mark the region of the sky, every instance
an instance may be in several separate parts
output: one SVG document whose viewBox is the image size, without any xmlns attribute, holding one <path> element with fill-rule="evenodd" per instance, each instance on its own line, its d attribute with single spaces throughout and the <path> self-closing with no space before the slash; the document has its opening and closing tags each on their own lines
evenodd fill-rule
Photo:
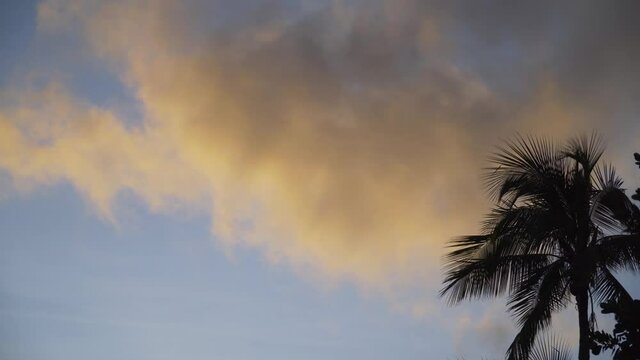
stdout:
<svg viewBox="0 0 640 360">
<path fill-rule="evenodd" d="M 597 130 L 607 142 L 606 161 L 615 165 L 629 190 L 640 186 L 640 175 L 631 155 L 640 149 L 640 23 L 634 20 L 640 6 L 636 1 L 576 1 L 556 2 L 372 0 L 123 1 L 71 0 L 0 0 L 0 354 L 2 359 L 404 359 L 501 358 L 515 331 L 504 309 L 504 299 L 447 306 L 437 295 L 442 279 L 441 260 L 446 242 L 456 236 L 476 232 L 489 203 L 480 178 L 488 156 L 503 141 L 519 133 L 563 139 Z M 572 344 L 576 341 L 575 313 L 567 311 L 554 319 L 553 330 Z M 640 296 L 637 278 L 618 274 L 636 298 Z"/>
</svg>

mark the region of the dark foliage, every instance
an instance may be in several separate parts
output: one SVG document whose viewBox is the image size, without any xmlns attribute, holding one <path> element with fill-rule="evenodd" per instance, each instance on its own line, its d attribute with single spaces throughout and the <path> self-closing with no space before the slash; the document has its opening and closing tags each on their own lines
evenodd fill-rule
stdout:
<svg viewBox="0 0 640 360">
<path fill-rule="evenodd" d="M 640 300 L 632 300 L 624 298 L 618 301 L 608 301 L 601 304 L 603 314 L 615 314 L 616 324 L 611 335 L 603 331 L 595 331 L 591 333 L 592 344 L 591 350 L 593 354 L 597 355 L 603 350 L 608 350 L 612 351 L 614 360 L 636 360 L 640 359 Z"/>
</svg>

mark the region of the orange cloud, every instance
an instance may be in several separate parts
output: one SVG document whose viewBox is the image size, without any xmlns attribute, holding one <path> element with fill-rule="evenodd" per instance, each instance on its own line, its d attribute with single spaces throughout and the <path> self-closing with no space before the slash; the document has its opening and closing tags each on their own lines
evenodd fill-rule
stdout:
<svg viewBox="0 0 640 360">
<path fill-rule="evenodd" d="M 128 129 L 112 112 L 87 105 L 73 98 L 58 85 L 52 85 L 42 90 L 14 95 L 14 105 L 4 107 L 0 113 L 0 139 L 0 166 L 9 171 L 17 187 L 27 190 L 35 186 L 50 184 L 61 181 L 69 181 L 95 205 L 100 215 L 114 221 L 113 200 L 120 191 L 130 189 L 145 200 L 152 210 L 176 208 L 181 204 L 197 205 L 206 193 L 205 182 L 182 160 L 172 147 L 164 142 L 161 132 L 151 126 L 139 129 Z"/>
<path fill-rule="evenodd" d="M 126 1 L 103 4 L 86 1 L 45 1 L 40 7 L 39 20 L 45 30 L 69 16 L 80 23 L 93 52 L 115 64 L 119 77 L 133 88 L 143 109 L 144 124 L 130 128 L 113 111 L 92 106 L 55 87 L 15 96 L 19 99 L 0 109 L 0 164 L 21 184 L 37 185 L 70 181 L 104 216 L 115 219 L 113 199 L 123 190 L 130 190 L 144 200 L 154 212 L 194 207 L 212 214 L 212 231 L 224 244 L 260 247 L 272 261 L 289 263 L 309 276 L 325 279 L 352 279 L 366 286 L 388 288 L 416 281 L 436 282 L 443 243 L 456 235 L 474 232 L 486 206 L 478 174 L 490 143 L 522 126 L 553 113 L 554 122 L 572 121 L 553 97 L 542 96 L 534 101 L 551 105 L 540 114 L 506 104 L 478 78 L 446 61 L 442 45 L 445 40 L 435 20 L 418 16 L 410 8 L 419 2 L 407 1 L 403 12 L 393 7 L 355 12 L 343 9 L 339 2 L 329 11 L 310 14 L 293 23 L 271 22 L 239 34 L 231 32 L 208 37 L 191 30 L 188 11 L 172 2 Z M 415 52 L 421 61 L 410 58 Z"/>
</svg>

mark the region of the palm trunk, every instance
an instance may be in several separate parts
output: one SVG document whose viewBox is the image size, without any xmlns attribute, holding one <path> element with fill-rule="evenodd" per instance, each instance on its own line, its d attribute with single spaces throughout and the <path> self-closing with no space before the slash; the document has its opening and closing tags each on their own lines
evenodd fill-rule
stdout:
<svg viewBox="0 0 640 360">
<path fill-rule="evenodd" d="M 588 294 L 586 289 L 580 291 L 576 298 L 577 305 L 578 309 L 579 323 L 579 349 L 578 360 L 589 360 L 590 356 L 590 343 L 589 339 L 590 333 L 589 323 L 588 306 Z"/>
</svg>

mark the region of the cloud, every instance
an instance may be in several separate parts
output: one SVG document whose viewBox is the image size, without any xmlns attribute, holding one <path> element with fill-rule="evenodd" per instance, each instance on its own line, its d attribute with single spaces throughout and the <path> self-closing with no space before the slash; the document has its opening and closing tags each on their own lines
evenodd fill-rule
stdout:
<svg viewBox="0 0 640 360">
<path fill-rule="evenodd" d="M 60 85 L 52 84 L 43 89 L 15 94 L 11 106 L 5 106 L 0 114 L 0 165 L 9 172 L 17 189 L 24 190 L 61 181 L 69 181 L 88 198 L 102 216 L 114 222 L 113 202 L 119 191 L 130 189 L 143 198 L 152 210 L 176 208 L 176 204 L 183 203 L 191 206 L 199 204 L 204 182 L 192 169 L 186 169 L 186 165 L 170 146 L 164 143 L 163 136 L 150 126 L 143 129 L 129 129 L 111 112 L 79 102 L 68 94 Z"/>
<path fill-rule="evenodd" d="M 260 17 L 262 6 L 251 4 L 224 20 L 213 11 L 224 9 L 217 3 L 190 3 L 194 8 L 168 1 L 120 1 L 104 3 L 85 1 L 44 1 L 39 8 L 39 24 L 42 31 L 65 31 L 61 24 L 74 23 L 82 30 L 88 46 L 133 92 L 143 111 L 143 124 L 133 127 L 113 109 L 100 108 L 81 99 L 59 84 L 17 93 L 0 108 L 0 165 L 23 187 L 69 181 L 107 218 L 117 221 L 114 201 L 121 192 L 130 191 L 143 199 L 153 212 L 195 208 L 212 213 L 212 233 L 224 244 L 259 247 L 271 261 L 289 263 L 306 276 L 332 280 L 353 279 L 365 287 L 390 288 L 423 282 L 431 290 L 439 283 L 439 259 L 444 242 L 457 235 L 474 232 L 486 206 L 479 173 L 488 150 L 502 137 L 528 130 L 564 134 L 593 125 L 591 112 L 566 91 L 568 78 L 561 61 L 555 43 L 541 61 L 521 62 L 530 49 L 546 49 L 536 30 L 520 29 L 510 34 L 519 45 L 511 49 L 513 58 L 497 56 L 502 70 L 533 69 L 515 80 L 517 88 L 504 79 L 490 77 L 497 69 L 481 61 L 505 50 L 495 47 L 507 29 L 522 27 L 530 22 L 504 18 L 504 24 L 486 24 L 488 14 L 466 13 L 455 7 L 409 0 L 400 2 L 380 1 L 367 6 L 339 1 L 291 10 L 283 5 Z M 479 53 L 469 54 L 459 45 L 469 41 Z M 471 36 L 481 25 L 498 29 Z M 197 21 L 211 9 L 211 23 Z M 546 60 L 555 65 L 545 69 Z"/>
<path fill-rule="evenodd" d="M 504 312 L 504 304 L 501 302 L 494 302 L 493 304 L 485 305 L 475 314 L 466 312 L 452 317 L 456 320 L 448 319 L 442 322 L 449 327 L 452 336 L 457 357 L 472 358 L 477 358 L 481 356 L 489 356 L 490 358 L 503 356 L 506 350 L 513 340 L 513 338 L 517 332 L 517 329 Z"/>
</svg>

